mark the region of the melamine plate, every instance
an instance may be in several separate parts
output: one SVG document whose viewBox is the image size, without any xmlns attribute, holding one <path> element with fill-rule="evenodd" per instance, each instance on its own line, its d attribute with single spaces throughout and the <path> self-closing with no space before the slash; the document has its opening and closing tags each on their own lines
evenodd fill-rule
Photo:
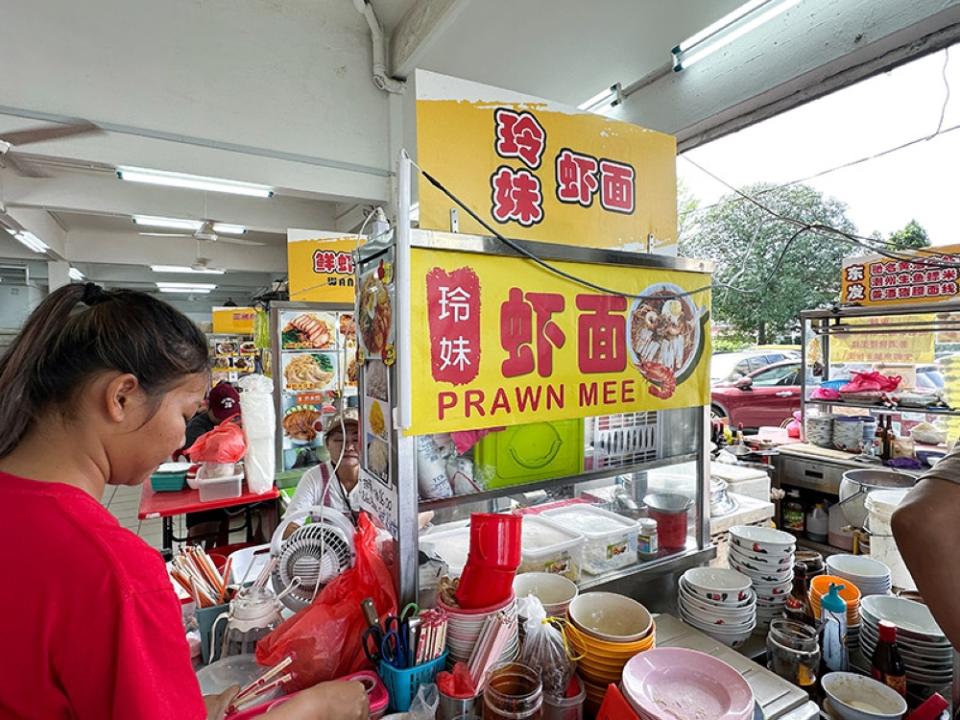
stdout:
<svg viewBox="0 0 960 720">
<path fill-rule="evenodd" d="M 640 713 L 653 717 L 700 717 L 715 720 L 747 720 L 753 716 L 754 706 L 753 692 L 740 673 L 725 663 L 704 653 L 680 648 L 656 648 L 635 656 L 624 667 L 622 681 L 624 694 Z"/>
<path fill-rule="evenodd" d="M 788 533 L 770 528 L 762 527 L 741 525 L 730 528 L 729 533 L 732 538 L 739 541 L 741 545 L 751 546 L 756 545 L 761 547 L 755 551 L 763 554 L 770 554 L 770 549 L 775 548 L 781 553 L 793 552 L 796 545 L 796 538 Z"/>
<path fill-rule="evenodd" d="M 882 596 L 876 595 L 863 598 L 861 602 L 861 612 L 877 622 L 881 620 L 887 620 L 898 626 L 898 631 L 908 634 L 913 633 L 921 636 L 929 640 L 945 640 L 945 635 L 937 624 L 929 610 L 925 605 L 909 600 L 892 596 Z"/>
</svg>

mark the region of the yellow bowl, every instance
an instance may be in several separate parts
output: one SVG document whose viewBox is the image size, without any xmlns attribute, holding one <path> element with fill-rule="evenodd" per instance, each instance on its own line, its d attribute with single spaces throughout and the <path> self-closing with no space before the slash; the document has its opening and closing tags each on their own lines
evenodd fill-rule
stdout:
<svg viewBox="0 0 960 720">
<path fill-rule="evenodd" d="M 567 627 L 572 643 L 582 653 L 589 653 L 612 658 L 631 657 L 637 653 L 652 648 L 655 643 L 655 625 L 651 625 L 649 634 L 638 641 L 627 643 L 608 642 L 598 638 L 584 629 L 571 619 Z"/>
<path fill-rule="evenodd" d="M 599 640 L 614 644 L 640 642 L 652 632 L 653 618 L 649 611 L 641 604 L 632 599 L 620 594 L 594 591 L 578 595 L 572 600 L 567 610 L 568 617 L 578 628 Z"/>
</svg>

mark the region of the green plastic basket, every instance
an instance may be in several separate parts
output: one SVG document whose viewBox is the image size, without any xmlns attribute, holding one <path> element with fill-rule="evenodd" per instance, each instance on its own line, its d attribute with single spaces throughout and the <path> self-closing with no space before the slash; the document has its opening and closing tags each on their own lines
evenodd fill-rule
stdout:
<svg viewBox="0 0 960 720">
<path fill-rule="evenodd" d="M 535 423 L 510 427 L 502 431 L 489 434 L 478 443 L 475 457 L 480 475 L 487 488 L 496 489 L 578 474 L 582 473 L 584 450 L 584 427 L 582 419 Z"/>
</svg>

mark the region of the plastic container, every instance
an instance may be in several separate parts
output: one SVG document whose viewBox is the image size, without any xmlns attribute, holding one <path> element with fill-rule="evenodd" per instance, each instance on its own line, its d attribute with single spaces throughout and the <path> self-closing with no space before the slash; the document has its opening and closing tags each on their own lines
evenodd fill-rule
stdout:
<svg viewBox="0 0 960 720">
<path fill-rule="evenodd" d="M 859 452 L 863 441 L 863 422 L 860 417 L 846 416 L 838 416 L 834 418 L 832 434 L 834 447 L 840 450 L 854 452 Z"/>
<path fill-rule="evenodd" d="M 571 697 L 564 697 L 560 698 L 544 695 L 542 708 L 543 712 L 543 720 L 583 720 L 583 707 L 586 696 L 586 692 L 583 683 L 579 678 L 575 678 L 579 692 Z"/>
<path fill-rule="evenodd" d="M 794 489 L 787 492 L 786 499 L 782 509 L 782 515 L 783 529 L 796 535 L 803 535 L 805 528 L 805 510 L 798 490 Z"/>
<path fill-rule="evenodd" d="M 583 557 L 584 536 L 543 517 L 534 515 L 525 515 L 523 519 L 521 564 L 517 573 L 532 572 L 549 572 L 562 575 L 575 582 L 580 580 Z"/>
<path fill-rule="evenodd" d="M 399 669 L 381 661 L 379 665 L 379 674 L 390 696 L 389 707 L 390 712 L 407 712 L 421 684 L 434 682 L 437 674 L 445 667 L 447 656 L 447 650 L 442 655 L 431 661 L 411 668 Z"/>
<path fill-rule="evenodd" d="M 475 449 L 475 469 L 489 490 L 578 474 L 582 472 L 584 451 L 583 420 L 564 420 L 560 421 L 534 423 L 509 427 L 502 431 L 489 434 L 478 443 Z"/>
<path fill-rule="evenodd" d="M 183 490 L 186 486 L 187 471 L 180 473 L 156 473 L 151 476 L 151 487 L 154 492 L 174 492 Z"/>
<path fill-rule="evenodd" d="M 585 539 L 583 550 L 583 570 L 594 575 L 629 566 L 637 563 L 639 525 L 636 521 L 591 505 L 578 505 L 545 512 L 543 516 L 566 528 L 581 533 Z"/>
<path fill-rule="evenodd" d="M 224 477 L 210 478 L 203 477 L 201 468 L 201 473 L 197 479 L 199 490 L 199 498 L 201 502 L 209 502 L 238 497 L 242 496 L 242 490 L 244 475 L 240 473 Z"/>
<path fill-rule="evenodd" d="M 817 503 L 806 516 L 806 534 L 809 539 L 816 542 L 826 542 L 828 537 L 829 529 L 829 516 L 825 508 L 823 503 Z"/>
<path fill-rule="evenodd" d="M 847 530 L 848 524 L 840 503 L 836 503 L 830 507 L 829 512 L 828 539 L 829 544 L 837 548 L 849 551 L 853 550 L 853 530 Z"/>
<path fill-rule="evenodd" d="M 462 573 L 468 558 L 470 543 L 470 527 L 465 524 L 459 524 L 454 527 L 440 526 L 431 532 L 420 537 L 420 546 L 429 546 L 430 551 L 441 557 L 448 565 L 450 577 L 459 577 Z"/>
<path fill-rule="evenodd" d="M 864 503 L 869 514 L 870 544 L 870 556 L 886 564 L 890 569 L 893 586 L 906 590 L 916 590 L 916 585 L 904 562 L 892 533 L 891 522 L 893 513 L 905 497 L 907 490 L 877 490 L 869 494 Z"/>
<path fill-rule="evenodd" d="M 824 666 L 830 671 L 837 672 L 847 671 L 849 663 L 847 644 L 847 603 L 838 595 L 842 586 L 831 584 L 828 593 L 822 598 L 820 618 L 823 627 L 822 634 L 822 657 Z"/>
</svg>

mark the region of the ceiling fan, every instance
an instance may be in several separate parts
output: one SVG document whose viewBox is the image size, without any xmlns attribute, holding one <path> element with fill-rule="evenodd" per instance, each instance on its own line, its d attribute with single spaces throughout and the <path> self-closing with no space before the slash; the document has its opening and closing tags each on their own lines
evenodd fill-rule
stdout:
<svg viewBox="0 0 960 720">
<path fill-rule="evenodd" d="M 43 175 L 27 167 L 16 157 L 23 146 L 62 138 L 87 134 L 100 133 L 101 129 L 93 123 L 85 120 L 79 120 L 72 123 L 32 127 L 22 130 L 0 133 L 0 167 L 10 167 L 22 175 L 30 177 L 43 177 Z"/>
<path fill-rule="evenodd" d="M 237 238 L 227 237 L 217 234 L 213 229 L 214 222 L 209 220 L 204 220 L 200 228 L 193 232 L 176 233 L 162 232 L 139 232 L 140 235 L 151 237 L 172 237 L 193 238 L 201 242 L 209 242 L 213 243 L 217 242 L 229 244 L 249 246 L 263 246 L 265 243 Z"/>
</svg>

